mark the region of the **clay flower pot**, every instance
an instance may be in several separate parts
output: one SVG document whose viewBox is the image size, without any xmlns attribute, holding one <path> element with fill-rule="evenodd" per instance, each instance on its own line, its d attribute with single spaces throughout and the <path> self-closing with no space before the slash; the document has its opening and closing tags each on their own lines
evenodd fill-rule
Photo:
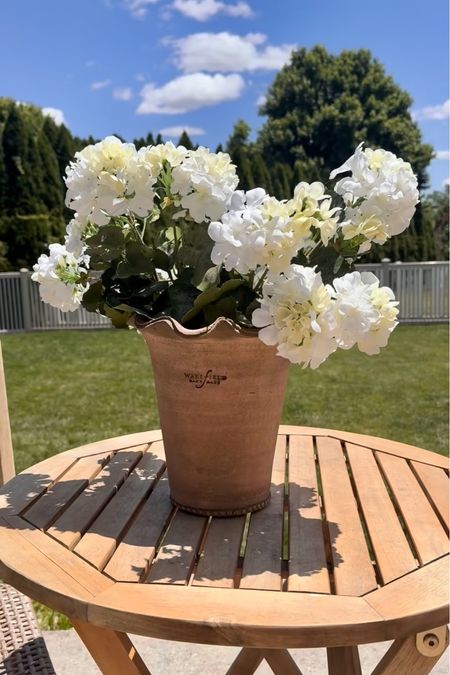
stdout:
<svg viewBox="0 0 450 675">
<path fill-rule="evenodd" d="M 269 502 L 271 475 L 276 439 L 282 410 L 288 371 L 288 361 L 276 355 L 275 348 L 264 345 L 253 330 L 241 328 L 230 320 L 221 318 L 207 328 L 188 330 L 170 317 L 147 321 L 135 318 L 135 325 L 144 337 L 151 354 L 172 502 L 184 510 L 204 515 L 236 515 L 263 508 Z"/>
</svg>

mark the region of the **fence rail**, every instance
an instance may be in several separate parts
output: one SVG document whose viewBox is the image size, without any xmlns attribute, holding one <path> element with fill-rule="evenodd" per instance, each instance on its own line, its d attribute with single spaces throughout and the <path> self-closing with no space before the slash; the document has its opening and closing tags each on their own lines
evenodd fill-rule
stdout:
<svg viewBox="0 0 450 675">
<path fill-rule="evenodd" d="M 423 323 L 448 321 L 449 317 L 449 262 L 399 263 L 384 263 L 357 265 L 359 271 L 373 272 L 380 280 L 381 284 L 392 288 L 399 303 L 400 321 Z M 88 312 L 82 308 L 74 312 L 62 312 L 47 305 L 40 300 L 38 284 L 32 282 L 28 271 L 0 273 L 0 331 L 21 331 L 73 328 L 105 328 L 111 325 L 107 318 Z"/>
</svg>

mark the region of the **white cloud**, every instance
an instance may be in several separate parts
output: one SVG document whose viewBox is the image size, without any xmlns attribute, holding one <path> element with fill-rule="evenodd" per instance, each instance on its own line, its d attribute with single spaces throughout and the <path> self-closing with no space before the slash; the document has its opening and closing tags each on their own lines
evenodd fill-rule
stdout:
<svg viewBox="0 0 450 675">
<path fill-rule="evenodd" d="M 413 112 L 412 115 L 415 120 L 439 120 L 448 119 L 450 112 L 450 99 L 439 105 L 432 106 L 428 106 Z"/>
<path fill-rule="evenodd" d="M 180 114 L 195 110 L 203 107 L 215 105 L 222 102 L 238 99 L 246 84 L 239 74 L 223 75 L 219 74 L 211 75 L 203 73 L 193 73 L 178 77 L 159 87 L 150 83 L 145 85 L 141 91 L 142 100 L 137 109 L 137 114 Z"/>
<path fill-rule="evenodd" d="M 267 97 L 264 95 L 260 95 L 257 100 L 256 103 L 258 107 L 263 105 L 266 103 Z"/>
<path fill-rule="evenodd" d="M 226 32 L 216 33 L 204 33 L 193 34 L 171 42 L 176 54 L 176 66 L 186 73 L 201 71 L 218 72 L 236 72 L 262 70 L 277 70 L 289 61 L 294 45 L 282 45 L 278 46 L 268 45 L 263 46 L 267 39 L 266 35 L 259 33 L 251 33 L 244 36 L 240 36 Z"/>
<path fill-rule="evenodd" d="M 148 9 L 149 5 L 155 4 L 160 0 L 123 0 L 123 4 L 129 11 L 132 16 L 137 19 L 142 19 L 146 16 Z"/>
<path fill-rule="evenodd" d="M 246 2 L 226 3 L 219 0 L 174 0 L 172 8 L 183 14 L 185 16 L 202 22 L 210 19 L 220 13 L 233 17 L 249 18 L 253 16 L 252 8 Z"/>
<path fill-rule="evenodd" d="M 100 90 L 106 88 L 111 84 L 111 80 L 106 80 L 102 81 L 98 81 L 94 82 L 90 85 L 90 90 L 95 91 Z"/>
<path fill-rule="evenodd" d="M 204 129 L 198 127 L 186 126 L 181 125 L 179 126 L 168 127 L 160 130 L 159 133 L 164 136 L 173 137 L 179 138 L 184 131 L 190 136 L 200 136 L 206 133 Z"/>
<path fill-rule="evenodd" d="M 85 62 L 85 67 L 90 68 L 94 67 L 96 64 L 97 63 L 93 60 L 89 60 Z"/>
<path fill-rule="evenodd" d="M 435 155 L 435 159 L 440 160 L 449 160 L 450 158 L 450 151 L 446 150 L 439 150 L 441 151 L 436 151 Z"/>
<path fill-rule="evenodd" d="M 136 81 L 143 82 L 145 82 L 145 75 L 141 73 L 137 73 L 134 77 Z"/>
<path fill-rule="evenodd" d="M 133 96 L 133 94 L 131 88 L 127 87 L 125 88 L 115 88 L 113 91 L 113 97 L 118 100 L 125 101 L 130 101 Z"/>
<path fill-rule="evenodd" d="M 64 114 L 62 110 L 51 107 L 47 107 L 42 109 L 43 114 L 48 116 L 52 118 L 55 123 L 59 126 L 63 124 L 66 125 L 66 120 L 65 122 Z"/>
</svg>

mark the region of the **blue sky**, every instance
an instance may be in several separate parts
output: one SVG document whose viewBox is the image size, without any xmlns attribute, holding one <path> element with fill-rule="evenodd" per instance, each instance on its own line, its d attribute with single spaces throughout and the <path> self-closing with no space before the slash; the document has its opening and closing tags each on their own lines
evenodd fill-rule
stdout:
<svg viewBox="0 0 450 675">
<path fill-rule="evenodd" d="M 395 80 L 413 96 L 412 110 L 421 126 L 424 139 L 433 145 L 438 155 L 430 167 L 431 186 L 438 190 L 449 176 L 448 159 L 448 3 L 444 0 L 229 0 L 0 0 L 0 94 L 48 108 L 77 135 L 101 137 L 116 132 L 128 139 L 164 130 L 167 139 L 181 127 L 191 128 L 193 140 L 213 148 L 227 139 L 237 118 L 245 118 L 255 130 L 264 122 L 258 114 L 258 102 L 294 46 L 310 47 L 319 43 L 335 54 L 344 49 L 369 48 Z"/>
</svg>

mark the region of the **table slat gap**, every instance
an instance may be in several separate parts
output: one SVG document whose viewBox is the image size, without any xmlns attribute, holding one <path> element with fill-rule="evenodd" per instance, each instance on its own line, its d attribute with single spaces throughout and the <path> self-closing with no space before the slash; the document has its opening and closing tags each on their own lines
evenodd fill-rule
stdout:
<svg viewBox="0 0 450 675">
<path fill-rule="evenodd" d="M 320 466 L 317 442 L 317 437 L 313 435 L 313 447 L 317 484 L 319 499 L 319 504 L 322 522 L 322 533 L 324 544 L 324 550 L 326 559 L 330 588 L 330 593 L 333 595 L 337 595 L 336 585 L 334 571 L 333 549 L 331 540 L 323 495 L 323 486 Z"/>
<path fill-rule="evenodd" d="M 448 557 L 450 562 L 450 553 L 444 553 L 436 558 L 425 563 L 419 567 L 419 566 L 383 584 L 383 589 L 388 586 L 425 568 L 433 565 L 443 559 Z M 375 591 L 368 591 L 360 596 L 363 597 L 371 594 L 376 592 L 376 588 Z"/>
<path fill-rule="evenodd" d="M 65 472 L 63 476 L 55 482 L 51 488 L 27 510 L 24 519 L 34 526 L 44 531 L 50 527 L 78 497 L 90 483 L 103 469 L 115 452 L 110 452 L 103 455 L 96 455 L 94 461 L 92 457 L 80 458 L 78 462 L 74 463 L 71 469 Z M 65 479 L 69 478 L 75 485 L 67 485 Z M 74 473 L 72 478 L 71 471 Z"/>
<path fill-rule="evenodd" d="M 136 515 L 122 536 L 120 543 L 112 554 L 103 570 L 118 581 L 124 581 L 138 583 L 144 583 L 149 573 L 150 566 L 175 513 L 177 509 L 170 503 L 167 472 L 164 472 L 155 484 L 147 498 L 141 504 Z"/>
<path fill-rule="evenodd" d="M 383 578 L 380 570 L 377 561 L 372 540 L 361 503 L 360 497 L 349 459 L 345 441 L 341 441 L 342 451 L 344 455 L 351 485 L 353 493 L 357 506 L 358 513 L 364 534 L 365 541 L 372 564 L 376 580 L 379 587 L 383 586 Z"/>
<path fill-rule="evenodd" d="M 245 588 L 282 591 L 282 559 L 285 481 L 287 440 L 285 435 L 279 435 L 276 444 L 272 475 L 271 500 L 268 505 L 262 510 L 252 514 L 249 527 L 246 554 L 243 563 L 242 575 L 239 588 Z"/>
<path fill-rule="evenodd" d="M 377 582 L 358 511 L 358 507 L 351 483 L 341 441 L 333 438 L 318 436 L 316 440 L 323 488 L 324 505 L 332 550 L 335 586 L 337 595 L 360 595 L 365 591 L 377 588 Z"/>
<path fill-rule="evenodd" d="M 287 590 L 291 592 L 321 592 L 330 593 L 330 578 L 329 561 L 326 554 L 323 527 L 323 517 L 322 506 L 318 492 L 318 483 L 316 455 L 313 436 L 290 436 L 289 448 L 289 576 L 287 582 Z"/>
<path fill-rule="evenodd" d="M 178 509 L 174 515 L 160 547 L 152 563 L 145 582 L 150 584 L 187 585 L 189 581 L 195 562 L 199 546 L 202 540 L 208 522 L 208 518 L 186 513 Z"/>
<path fill-rule="evenodd" d="M 212 517 L 205 540 L 202 545 L 203 549 L 197 564 L 192 582 L 192 586 L 201 586 L 227 588 L 235 588 L 239 575 L 240 550 L 246 519 L 245 515 L 238 517 L 232 517 L 226 518 Z"/>
<path fill-rule="evenodd" d="M 435 559 L 448 551 L 448 539 L 446 533 L 429 502 L 414 474 L 405 458 L 395 457 L 388 455 L 379 455 L 378 460 L 383 468 L 386 479 L 391 487 L 393 496 L 397 502 L 415 547 L 421 565 Z"/>
<path fill-rule="evenodd" d="M 441 472 L 444 477 L 447 484 L 448 482 L 445 471 L 437 467 L 431 467 L 428 465 L 417 466 L 418 463 L 409 460 L 407 462 L 415 476 L 435 513 L 439 520 L 448 537 L 449 531 L 448 513 L 449 509 L 448 490 L 448 483 L 447 485 L 442 492 L 431 494 L 434 488 L 433 479 L 433 472 Z M 439 477 L 438 473 L 435 476 Z"/>
<path fill-rule="evenodd" d="M 120 488 L 114 495 L 74 548 L 74 551 L 101 571 L 106 567 L 117 548 L 132 525 L 140 510 L 157 485 L 165 470 L 165 463 L 159 455 L 152 456 L 146 451 Z M 148 471 L 145 483 L 140 479 L 139 471 Z M 161 444 L 161 441 L 155 441 L 154 445 Z M 152 467 L 152 461 L 157 465 Z M 119 522 L 116 514 L 120 517 Z"/>
<path fill-rule="evenodd" d="M 24 508 L 20 510 L 17 514 L 22 517 L 34 506 L 36 502 L 44 496 L 49 490 L 53 488 L 55 484 L 63 478 L 65 474 L 75 466 L 78 462 L 79 458 L 73 456 L 73 461 L 56 477 L 51 480 L 46 487 L 45 487 L 28 502 Z"/>
<path fill-rule="evenodd" d="M 158 485 L 166 470 L 166 466 L 164 462 L 157 472 L 153 480 L 146 491 L 142 494 L 141 499 L 125 524 L 120 530 L 116 539 L 116 550 L 134 524 L 138 517 Z M 135 469 L 139 469 L 140 460 L 131 472 L 130 470 L 130 476 Z M 111 555 L 103 565 L 103 569 L 108 563 L 111 557 Z M 113 497 L 117 496 L 120 490 L 119 489 Z M 144 452 L 142 459 L 146 456 L 147 452 Z M 124 487 L 125 483 L 123 483 L 120 488 Z"/>
<path fill-rule="evenodd" d="M 201 558 L 203 554 L 205 549 L 206 541 L 210 526 L 212 521 L 212 517 L 210 515 L 206 520 L 204 528 L 195 556 L 190 576 L 187 582 L 188 587 L 194 584 L 193 583 L 198 567 Z"/>
<path fill-rule="evenodd" d="M 371 450 L 377 464 L 381 476 L 386 488 L 387 492 L 395 511 L 408 544 L 412 554 L 416 562 L 418 568 L 421 564 L 417 550 L 415 546 L 410 532 L 398 503 L 388 481 L 383 468 L 378 458 L 378 451 Z"/>
<path fill-rule="evenodd" d="M 120 450 L 111 457 L 109 461 L 98 474 L 96 479 L 92 479 L 83 491 L 62 514 L 53 523 L 47 530 L 47 534 L 59 541 L 68 548 L 72 550 L 121 488 L 130 474 L 142 459 L 143 455 L 141 451 Z M 105 484 L 97 489 L 97 493 L 89 494 L 95 480 L 101 479 L 104 475 Z M 70 531 L 66 528 L 76 524 L 76 531 Z M 118 459 L 118 466 L 114 467 L 110 464 Z M 95 507 L 89 511 L 86 507 L 92 507 L 92 503 Z M 88 513 L 82 513 L 83 505 Z M 127 459 L 130 455 L 131 462 L 127 464 Z M 108 477 L 111 483 L 108 490 Z"/>
</svg>

